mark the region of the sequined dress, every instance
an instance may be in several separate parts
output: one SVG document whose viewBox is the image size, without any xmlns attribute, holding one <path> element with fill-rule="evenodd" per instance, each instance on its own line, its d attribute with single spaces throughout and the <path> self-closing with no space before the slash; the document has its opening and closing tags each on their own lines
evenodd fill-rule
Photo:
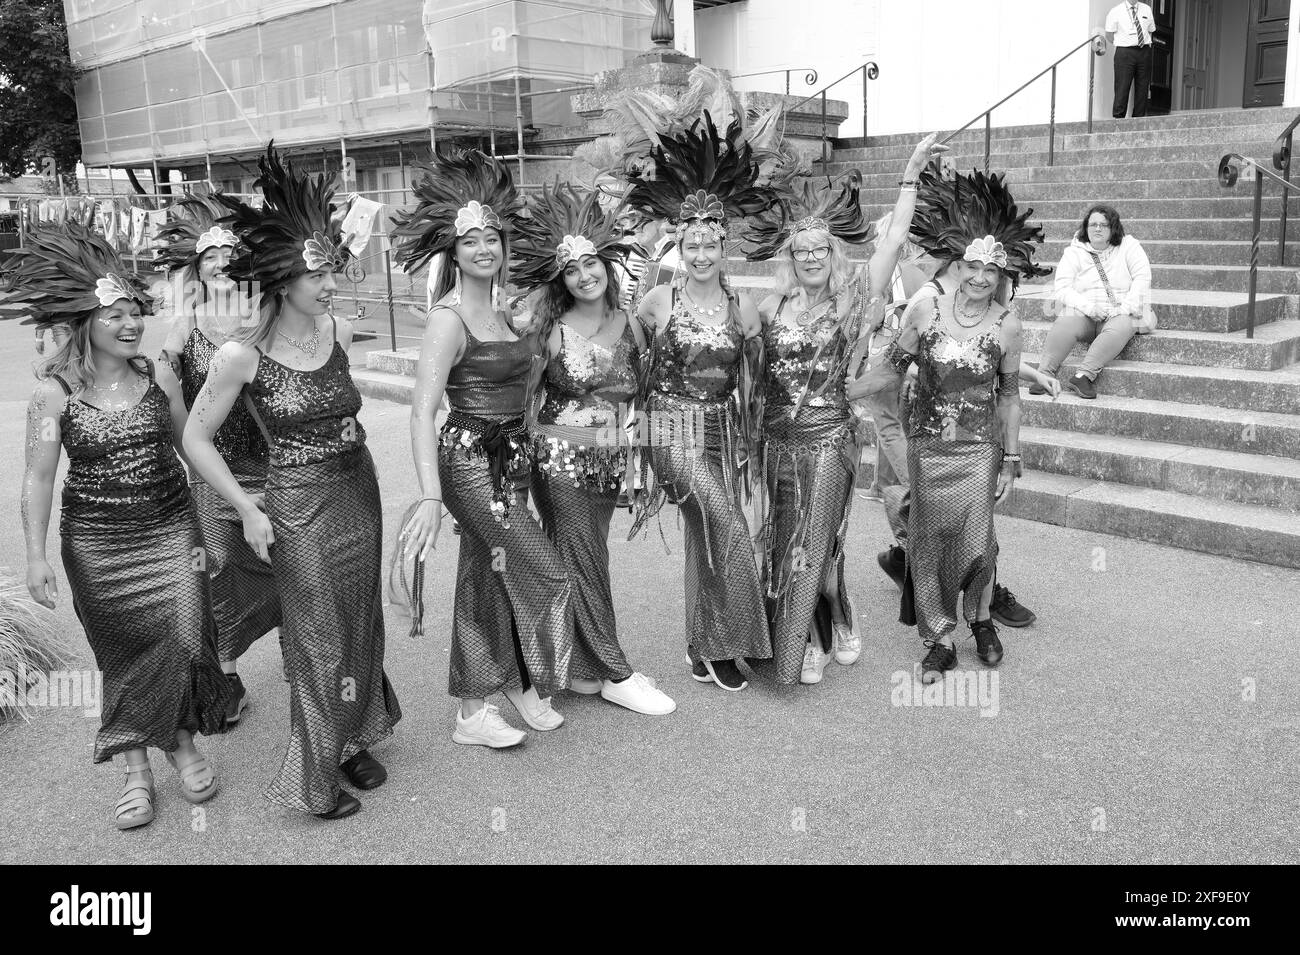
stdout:
<svg viewBox="0 0 1300 955">
<path fill-rule="evenodd" d="M 221 661 L 233 661 L 242 656 L 257 639 L 280 624 L 280 606 L 273 569 L 252 551 L 243 536 L 243 523 L 237 511 L 194 472 L 191 485 L 206 550 L 212 609 L 216 623 L 218 652 Z M 242 401 L 237 401 L 213 438 L 214 445 L 243 489 L 251 494 L 264 492 L 268 451 L 266 443 Z M 191 409 L 207 378 L 210 365 L 219 347 L 195 326 L 185 342 L 179 358 L 182 390 L 187 409 Z"/>
<path fill-rule="evenodd" d="M 957 627 L 955 612 L 959 592 L 964 592 L 963 610 L 966 620 L 974 620 L 982 592 L 994 575 L 998 548 L 993 522 L 993 506 L 1002 453 L 1002 437 L 997 405 L 999 385 L 1017 387 L 999 374 L 1002 352 L 999 331 L 1005 315 L 989 328 L 962 342 L 946 332 L 939 314 L 939 299 L 935 299 L 932 319 L 919 338 L 917 394 L 909 413 L 908 465 L 911 478 L 907 560 L 914 590 L 916 620 L 923 640 L 937 640 Z"/>
<path fill-rule="evenodd" d="M 636 391 L 636 342 L 629 323 L 612 349 L 589 340 L 560 323 L 560 352 L 549 359 L 543 380 L 545 395 L 533 431 L 535 458 L 532 491 L 545 529 L 574 582 L 572 601 L 575 621 L 575 639 L 571 678 L 622 680 L 633 673 L 618 642 L 609 571 L 608 531 L 630 456 L 622 420 Z"/>
<path fill-rule="evenodd" d="M 483 698 L 510 686 L 533 685 L 543 697 L 568 686 L 573 648 L 572 586 L 562 558 L 538 522 L 528 513 L 525 500 L 530 480 L 531 453 L 523 420 L 530 373 L 538 357 L 534 340 L 480 341 L 462 320 L 466 339 L 463 355 L 449 372 L 446 393 L 451 412 L 439 435 L 438 464 L 443 502 L 462 528 L 459 543 L 449 680 L 450 695 L 459 698 Z M 497 457 L 513 501 L 504 515 L 492 509 L 498 495 L 492 472 L 492 458 Z"/>
<path fill-rule="evenodd" d="M 814 633 L 828 651 L 833 638 L 831 606 L 822 592 L 829 577 L 837 579 L 841 619 L 853 620 L 844 577 L 844 542 L 860 452 L 856 424 L 843 387 L 848 358 L 856 342 L 863 311 L 855 303 L 843 319 L 834 301 L 820 316 L 801 326 L 784 297 L 764 329 L 766 366 L 763 426 L 764 483 L 768 496 L 762 542 L 764 554 L 763 579 L 772 636 L 771 677 L 781 684 L 798 684 L 809 636 Z"/>
<path fill-rule="evenodd" d="M 746 343 L 733 315 L 717 325 L 701 323 L 674 291 L 671 315 L 655 339 L 646 405 L 651 460 L 656 486 L 653 497 L 663 494 L 677 506 L 685 527 L 685 617 L 688 651 L 692 661 L 771 657 L 771 649 L 754 551 L 740 496 L 746 478 L 739 461 L 746 452 L 747 437 L 735 395 L 746 357 Z M 654 503 L 642 518 L 654 512 Z"/>
<path fill-rule="evenodd" d="M 76 397 L 63 379 L 55 377 L 68 397 L 60 417 L 63 446 L 70 460 L 62 491 L 61 552 L 74 606 L 103 677 L 101 719 L 92 757 L 97 764 L 133 748 L 154 747 L 170 752 L 178 747 L 177 730 L 209 734 L 222 731 L 228 690 L 217 659 L 215 634 L 208 608 L 208 582 L 202 559 L 202 541 L 182 466 L 174 450 L 172 422 L 167 396 L 151 378 L 148 388 L 136 406 L 122 411 L 103 411 Z"/>
<path fill-rule="evenodd" d="M 381 596 L 382 516 L 376 473 L 358 415 L 362 399 L 350 376 L 347 355 L 335 339 L 325 364 L 313 370 L 293 370 L 262 353 L 247 393 L 270 450 L 264 506 L 273 526 L 272 565 L 281 599 L 283 647 L 290 680 L 290 740 L 281 768 L 264 795 L 273 803 L 310 813 L 324 813 L 335 807 L 340 791 L 341 763 L 389 736 L 402 713 L 384 670 L 385 634 Z"/>
</svg>

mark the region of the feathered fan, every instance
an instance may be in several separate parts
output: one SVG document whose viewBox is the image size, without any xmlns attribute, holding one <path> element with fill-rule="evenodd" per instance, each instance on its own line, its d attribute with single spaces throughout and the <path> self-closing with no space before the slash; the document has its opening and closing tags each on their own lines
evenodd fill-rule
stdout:
<svg viewBox="0 0 1300 955">
<path fill-rule="evenodd" d="M 265 300 L 270 300 L 276 292 L 304 273 L 325 267 L 337 271 L 343 269 L 349 254 L 341 241 L 340 219 L 332 212 L 331 201 L 335 192 L 335 182 L 323 175 L 313 176 L 298 172 L 288 160 L 282 161 L 272 142 L 259 160 L 260 177 L 254 182 L 265 198 L 260 211 L 232 197 L 221 195 L 215 197 L 229 212 L 220 221 L 229 224 L 242 243 L 227 269 L 227 274 L 236 281 L 257 283 Z"/>
<path fill-rule="evenodd" d="M 417 271 L 435 255 L 453 248 L 457 237 L 471 227 L 489 224 L 506 234 L 517 224 L 519 209 L 518 194 L 508 167 L 477 150 L 459 150 L 445 156 L 435 155 L 432 162 L 422 166 L 423 172 L 412 187 L 417 204 L 413 211 L 396 213 L 392 218 L 397 260 L 407 272 Z"/>
<path fill-rule="evenodd" d="M 579 190 L 570 184 L 557 182 L 553 190 L 545 185 L 540 194 L 527 201 L 528 217 L 520 220 L 511 248 L 514 261 L 511 273 L 512 284 L 527 292 L 549 282 L 561 273 L 567 262 L 584 254 L 593 254 L 607 262 L 617 262 L 626 256 L 628 250 L 616 225 L 616 212 L 605 212 L 599 204 L 600 193 L 593 190 Z"/>
<path fill-rule="evenodd" d="M 195 193 L 181 200 L 169 209 L 173 218 L 159 229 L 155 241 L 156 256 L 154 262 L 155 269 L 169 272 L 195 264 L 200 256 L 207 248 L 227 245 L 236 246 L 237 240 L 233 233 L 218 224 L 228 211 L 215 195 L 206 195 Z"/>
<path fill-rule="evenodd" d="M 844 241 L 856 244 L 867 242 L 873 234 L 872 224 L 864 215 L 860 202 L 861 174 L 855 169 L 833 182 L 828 177 L 824 185 L 809 180 L 783 191 L 782 201 L 752 221 L 745 237 L 747 258 L 758 261 L 770 259 L 792 233 L 808 227 L 820 227 Z"/>
<path fill-rule="evenodd" d="M 968 175 L 960 175 L 950 183 L 943 181 L 930 166 L 923 174 L 917 210 L 912 222 L 912 236 L 915 242 L 930 255 L 948 261 L 962 259 L 971 243 L 990 235 L 1001 244 L 1008 260 L 1004 270 L 1011 275 L 1014 288 L 1022 277 L 1037 277 L 1050 274 L 1052 268 L 1039 266 L 1034 262 L 1035 246 L 1045 241 L 1041 227 L 1028 225 L 1027 220 L 1033 212 L 1032 208 L 1019 212 L 1002 174 L 987 175 L 977 170 Z"/>
<path fill-rule="evenodd" d="M 76 322 L 91 317 L 97 309 L 124 298 L 138 303 L 146 314 L 152 310 L 153 302 L 143 281 L 126 267 L 115 249 L 89 228 L 73 223 L 38 227 L 24 247 L 16 250 L 4 271 L 8 292 L 0 297 L 9 307 L 5 309 L 6 317 L 24 312 L 12 306 L 23 305 L 30 314 L 22 323 L 46 326 Z"/>
</svg>

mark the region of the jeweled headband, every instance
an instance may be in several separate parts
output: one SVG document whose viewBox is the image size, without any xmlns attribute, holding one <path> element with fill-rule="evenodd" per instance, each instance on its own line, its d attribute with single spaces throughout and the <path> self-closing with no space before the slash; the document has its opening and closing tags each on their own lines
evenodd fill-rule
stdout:
<svg viewBox="0 0 1300 955">
<path fill-rule="evenodd" d="M 312 237 L 305 241 L 302 256 L 309 271 L 327 269 L 333 272 L 342 271 L 347 263 L 347 254 L 343 241 L 318 231 L 313 233 Z"/>
<path fill-rule="evenodd" d="M 801 231 L 810 230 L 831 231 L 829 223 L 826 219 L 814 216 L 809 216 L 800 219 L 796 222 L 791 230 L 791 236 Z"/>
<path fill-rule="evenodd" d="M 233 232 L 218 226 L 213 226 L 197 238 L 195 246 L 195 254 L 200 255 L 209 248 L 220 247 L 236 247 L 238 240 Z"/>
<path fill-rule="evenodd" d="M 562 268 L 572 261 L 579 260 L 588 255 L 598 255 L 598 250 L 594 243 L 583 235 L 566 235 L 557 248 L 556 259 L 558 264 Z"/>
<path fill-rule="evenodd" d="M 490 205 L 483 204 L 476 200 L 470 200 L 467 204 L 459 209 L 455 221 L 456 237 L 460 237 L 475 229 L 484 229 L 491 228 L 501 232 L 501 221 Z"/>
<path fill-rule="evenodd" d="M 720 241 L 726 237 L 725 218 L 725 209 L 718 196 L 699 189 L 696 193 L 690 195 L 680 204 L 679 221 L 676 230 L 677 239 L 682 242 L 688 237 L 698 242 L 713 241 Z"/>
<path fill-rule="evenodd" d="M 966 248 L 963 260 L 970 262 L 979 262 L 985 265 L 993 264 L 1001 268 L 1006 268 L 1008 264 L 1008 256 L 1002 243 L 997 241 L 992 234 L 973 241 Z"/>
</svg>

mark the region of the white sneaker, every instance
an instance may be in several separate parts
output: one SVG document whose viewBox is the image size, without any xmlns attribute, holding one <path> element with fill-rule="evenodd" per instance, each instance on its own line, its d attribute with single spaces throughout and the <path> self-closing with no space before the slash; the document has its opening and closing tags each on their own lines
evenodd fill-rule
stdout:
<svg viewBox="0 0 1300 955">
<path fill-rule="evenodd" d="M 508 748 L 522 743 L 526 737 L 526 732 L 514 728 L 505 722 L 496 706 L 486 703 L 479 711 L 467 718 L 463 717 L 458 708 L 456 719 L 456 727 L 452 737 L 454 742 L 466 745 L 481 745 L 493 748 Z"/>
<path fill-rule="evenodd" d="M 530 727 L 540 731 L 549 731 L 558 728 L 564 721 L 563 716 L 552 709 L 550 698 L 540 699 L 534 687 L 522 692 L 519 688 L 512 687 L 504 689 L 503 693 Z"/>
<path fill-rule="evenodd" d="M 827 663 L 827 658 L 820 645 L 820 641 L 814 640 L 808 643 L 805 652 L 800 682 L 802 684 L 816 684 L 821 682 L 824 670 Z"/>
<path fill-rule="evenodd" d="M 617 683 L 609 680 L 604 681 L 600 693 L 603 699 L 641 714 L 654 716 L 670 714 L 676 710 L 676 704 L 672 699 L 657 689 L 649 678 L 638 672 L 634 672 L 628 679 Z"/>
<path fill-rule="evenodd" d="M 851 665 L 857 661 L 861 653 L 862 643 L 859 628 L 859 619 L 857 615 L 855 606 L 851 598 L 848 602 L 851 616 L 851 627 L 840 624 L 833 624 L 834 640 L 834 655 L 837 663 L 843 665 Z"/>
<path fill-rule="evenodd" d="M 603 682 L 598 679 L 575 678 L 570 681 L 569 689 L 573 692 L 583 695 L 595 695 L 600 693 L 602 688 Z"/>
</svg>

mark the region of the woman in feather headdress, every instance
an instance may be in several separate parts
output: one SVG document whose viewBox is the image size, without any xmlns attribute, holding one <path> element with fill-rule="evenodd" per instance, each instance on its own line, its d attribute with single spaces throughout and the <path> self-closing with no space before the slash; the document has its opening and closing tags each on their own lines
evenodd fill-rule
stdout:
<svg viewBox="0 0 1300 955">
<path fill-rule="evenodd" d="M 414 185 L 415 209 L 394 216 L 398 261 L 411 273 L 442 252 L 417 370 L 411 417 L 412 448 L 422 496 L 402 531 L 404 554 L 423 563 L 436 544 L 444 505 L 461 526 L 449 679 L 451 694 L 460 699 L 453 739 L 456 743 L 502 748 L 521 744 L 527 735 L 508 724 L 486 697 L 502 691 L 530 727 L 543 732 L 556 729 L 564 719 L 551 706 L 549 694 L 568 685 L 573 640 L 572 583 L 559 552 L 527 508 L 523 493 L 528 488 L 531 453 L 524 409 L 540 360 L 537 337 L 518 335 L 498 298 L 508 274 L 510 237 L 519 213 L 517 193 L 507 167 L 477 151 L 460 151 L 434 159 Z M 440 431 L 435 424 L 444 393 L 451 408 Z"/>
<path fill-rule="evenodd" d="M 1032 209 L 1020 214 L 1001 177 L 976 171 L 935 194 L 915 216 L 912 231 L 915 241 L 929 254 L 951 264 L 954 291 L 915 299 L 905 313 L 901 332 L 885 356 L 900 372 L 914 361 L 921 370 L 909 417 L 908 466 L 911 481 L 904 619 L 914 615 L 927 651 L 922 664 L 924 682 L 933 682 L 957 665 L 953 634 L 959 621 L 955 613 L 959 593 L 964 594 L 963 617 L 969 622 L 979 658 L 990 666 L 999 664 L 1004 652 L 989 613 L 998 548 L 993 522 L 994 505 L 1009 495 L 1021 470 L 1019 450 L 1021 324 L 1014 309 L 997 301 L 998 286 L 1006 279 L 1013 292 L 1020 278 L 1047 274 L 1034 261 L 1034 245 L 1043 241 L 1041 229 L 1025 224 Z"/>
<path fill-rule="evenodd" d="M 46 557 L 46 536 L 61 447 L 70 459 L 63 486 L 60 532 L 63 562 L 77 613 L 103 676 L 102 720 L 93 751 L 97 764 L 122 754 L 126 769 L 125 787 L 113 814 L 119 830 L 144 826 L 154 819 L 154 785 L 147 749 L 160 748 L 180 774 L 182 795 L 193 804 L 205 801 L 218 792 L 213 767 L 194 745 L 193 735 L 223 729 L 229 691 L 218 665 L 204 569 L 200 533 L 177 448 L 187 414 L 176 383 L 155 378 L 153 363 L 138 354 L 143 319 L 153 306 L 143 286 L 103 239 L 77 224 L 40 228 L 10 262 L 8 301 L 28 307 L 28 323 L 69 328 L 57 351 L 38 367 L 39 383 L 29 406 L 22 514 L 28 557 L 27 586 L 34 600 L 53 608 L 58 591 L 55 574 Z"/>
<path fill-rule="evenodd" d="M 155 240 L 155 266 L 166 271 L 171 279 L 172 323 L 160 357 L 164 371 L 178 379 L 187 408 L 191 408 L 206 379 L 214 355 L 225 342 L 241 338 L 252 308 L 241 288 L 224 273 L 238 242 L 233 232 L 218 223 L 228 210 L 213 196 L 193 194 L 171 207 L 172 219 L 160 229 Z M 218 656 L 231 688 L 228 724 L 237 724 L 249 700 L 235 662 L 259 637 L 280 625 L 280 606 L 271 565 L 260 559 L 244 539 L 243 522 L 237 511 L 195 473 L 191 487 L 204 539 L 213 613 L 217 626 Z M 264 493 L 268 454 L 266 443 L 241 401 L 235 403 L 213 442 L 244 491 L 257 498 Z"/>
<path fill-rule="evenodd" d="M 727 223 L 766 211 L 777 200 L 774 190 L 758 184 L 759 164 L 737 121 L 720 134 L 709 112 L 678 135 L 663 136 L 650 153 L 654 178 L 631 177 L 627 202 L 653 218 L 665 218 L 675 224 L 677 243 L 685 271 L 679 283 L 654 287 L 642 299 L 637 313 L 653 342 L 642 382 L 655 486 L 633 532 L 669 498 L 678 505 L 686 526 L 686 637 L 693 678 L 736 692 L 748 685 L 736 662 L 742 658 L 769 658 L 771 651 L 752 544 L 740 494 L 749 492 L 750 465 L 755 464 L 757 383 L 762 367 L 761 324 L 757 308 L 748 296 L 729 289 L 722 272 Z"/>
<path fill-rule="evenodd" d="M 631 494 L 633 458 L 626 429 L 637 384 L 638 355 L 646 348 L 643 330 L 618 304 L 618 284 L 614 269 L 627 253 L 615 211 L 603 211 L 599 193 L 557 184 L 532 199 L 513 246 L 515 286 L 538 291 L 530 333 L 537 335 L 545 365 L 541 382 L 545 397 L 529 422 L 535 451 L 532 490 L 544 526 L 574 581 L 575 640 L 570 687 L 581 694 L 600 694 L 604 699 L 645 715 L 663 715 L 676 710 L 675 702 L 629 665 L 618 640 L 611 592 L 607 543 L 609 525 L 622 488 Z"/>
<path fill-rule="evenodd" d="M 281 603 L 282 633 L 290 681 L 290 739 L 283 763 L 265 796 L 276 804 L 333 820 L 356 813 L 361 803 L 339 785 L 344 779 L 363 791 L 382 785 L 388 774 L 368 748 L 389 736 L 402 714 L 384 670 L 385 635 L 381 594 L 382 514 L 375 471 L 358 415 L 362 399 L 351 378 L 346 350 L 352 339 L 351 325 L 330 315 L 335 278 L 353 254 L 330 203 L 335 189 L 325 178 L 300 174 L 269 145 L 256 182 L 265 200 L 260 211 L 230 197 L 220 197 L 239 245 L 227 269 L 228 277 L 257 289 L 258 321 L 240 340 L 226 342 L 217 350 L 191 413 L 184 444 L 199 475 L 240 515 L 245 541 L 273 570 Z M 270 449 L 263 500 L 238 480 L 215 442 L 237 403 L 242 402 Z"/>
<path fill-rule="evenodd" d="M 845 390 L 846 374 L 883 316 L 882 303 L 912 218 L 918 176 L 930 157 L 945 150 L 931 134 L 918 144 L 907 163 L 890 230 L 879 236 L 868 266 L 853 272 L 845 243 L 865 243 L 873 230 L 859 202 L 860 175 L 856 171 L 820 188 L 808 182 L 785 193 L 785 201 L 756 222 L 749 232 L 749 259 L 776 259 L 776 290 L 762 304 L 766 362 L 763 390 L 763 486 L 768 496 L 763 533 L 765 587 L 772 633 L 772 678 L 782 684 L 819 683 L 832 647 L 837 663 L 854 664 L 862 650 L 855 610 L 845 587 L 843 545 L 861 448 L 857 424 Z"/>
</svg>

